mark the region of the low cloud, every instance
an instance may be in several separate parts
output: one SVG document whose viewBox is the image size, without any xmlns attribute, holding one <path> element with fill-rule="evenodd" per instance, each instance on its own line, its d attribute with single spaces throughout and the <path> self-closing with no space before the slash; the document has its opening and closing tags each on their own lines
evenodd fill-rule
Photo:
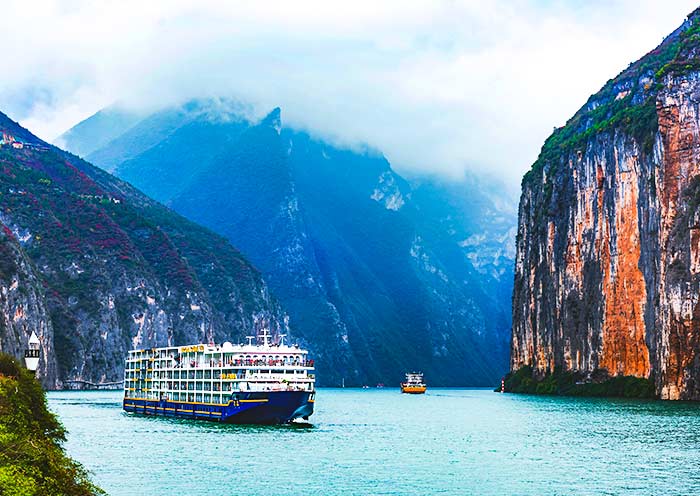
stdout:
<svg viewBox="0 0 700 496">
<path fill-rule="evenodd" d="M 605 81 L 661 42 L 695 6 L 692 1 L 666 2 L 662 9 L 653 0 L 579 1 L 382 1 L 331 2 L 325 1 L 236 2 L 198 1 L 145 2 L 141 1 L 95 2 L 77 0 L 58 2 L 4 2 L 0 25 L 1 66 L 0 108 L 49 141 L 82 119 L 117 100 L 137 109 L 155 108 L 195 97 L 229 97 L 254 105 L 260 112 L 281 105 L 285 122 L 346 146 L 364 143 L 382 150 L 398 169 L 458 177 L 466 170 L 478 170 L 518 183 L 554 126 L 562 125 Z"/>
</svg>

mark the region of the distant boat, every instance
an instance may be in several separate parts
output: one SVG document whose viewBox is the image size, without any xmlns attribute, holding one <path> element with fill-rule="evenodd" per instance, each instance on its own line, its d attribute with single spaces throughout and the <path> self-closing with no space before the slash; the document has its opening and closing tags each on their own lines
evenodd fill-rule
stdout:
<svg viewBox="0 0 700 496">
<path fill-rule="evenodd" d="M 401 383 L 401 392 L 408 394 L 423 394 L 427 391 L 427 386 L 424 382 L 422 373 L 407 373 L 405 382 Z"/>
</svg>

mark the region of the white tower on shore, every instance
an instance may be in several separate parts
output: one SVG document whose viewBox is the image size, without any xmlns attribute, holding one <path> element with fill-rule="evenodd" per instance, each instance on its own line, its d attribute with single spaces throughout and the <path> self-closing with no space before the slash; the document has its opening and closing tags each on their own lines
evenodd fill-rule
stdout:
<svg viewBox="0 0 700 496">
<path fill-rule="evenodd" d="M 38 337 L 35 332 L 32 332 L 28 345 L 28 349 L 25 350 L 25 360 L 26 368 L 32 372 L 36 372 L 39 363 L 40 355 L 40 342 Z"/>
</svg>

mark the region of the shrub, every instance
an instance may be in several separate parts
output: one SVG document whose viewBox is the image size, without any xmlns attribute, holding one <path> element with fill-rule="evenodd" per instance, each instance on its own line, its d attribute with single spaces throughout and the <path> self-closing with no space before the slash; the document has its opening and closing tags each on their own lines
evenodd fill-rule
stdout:
<svg viewBox="0 0 700 496">
<path fill-rule="evenodd" d="M 546 374 L 541 379 L 535 376 L 531 367 L 525 366 L 507 375 L 505 379 L 505 392 L 546 395 L 636 398 L 655 398 L 655 389 L 652 379 L 641 378 L 630 376 L 618 376 L 601 380 L 584 382 L 581 375 L 570 372 L 558 372 Z M 494 391 L 500 391 L 499 387 Z"/>
<path fill-rule="evenodd" d="M 65 438 L 65 430 L 55 416 L 48 410 L 44 392 L 39 383 L 32 374 L 19 364 L 17 359 L 5 354 L 0 353 L 0 486 L 2 495 L 73 495 L 77 496 L 103 494 L 101 490 L 90 481 L 84 468 L 79 464 L 66 456 L 61 445 Z"/>
</svg>

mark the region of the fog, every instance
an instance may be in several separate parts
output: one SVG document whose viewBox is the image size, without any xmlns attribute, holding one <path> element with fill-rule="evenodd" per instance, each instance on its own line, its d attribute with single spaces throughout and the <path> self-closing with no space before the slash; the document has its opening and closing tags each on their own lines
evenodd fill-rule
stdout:
<svg viewBox="0 0 700 496">
<path fill-rule="evenodd" d="M 696 7 L 692 1 L 655 2 L 650 0 L 586 1 L 475 1 L 229 2 L 203 1 L 127 2 L 3 2 L 0 24 L 2 67 L 0 78 L 0 109 L 49 142 L 99 109 L 116 102 L 133 109 L 149 110 L 197 97 L 226 97 L 250 104 L 259 115 L 276 106 L 282 107 L 285 123 L 346 147 L 365 144 L 383 151 L 399 171 L 438 174 L 458 179 L 465 170 L 484 172 L 517 184 L 554 126 L 560 126 L 609 79 L 659 43 Z"/>
</svg>

